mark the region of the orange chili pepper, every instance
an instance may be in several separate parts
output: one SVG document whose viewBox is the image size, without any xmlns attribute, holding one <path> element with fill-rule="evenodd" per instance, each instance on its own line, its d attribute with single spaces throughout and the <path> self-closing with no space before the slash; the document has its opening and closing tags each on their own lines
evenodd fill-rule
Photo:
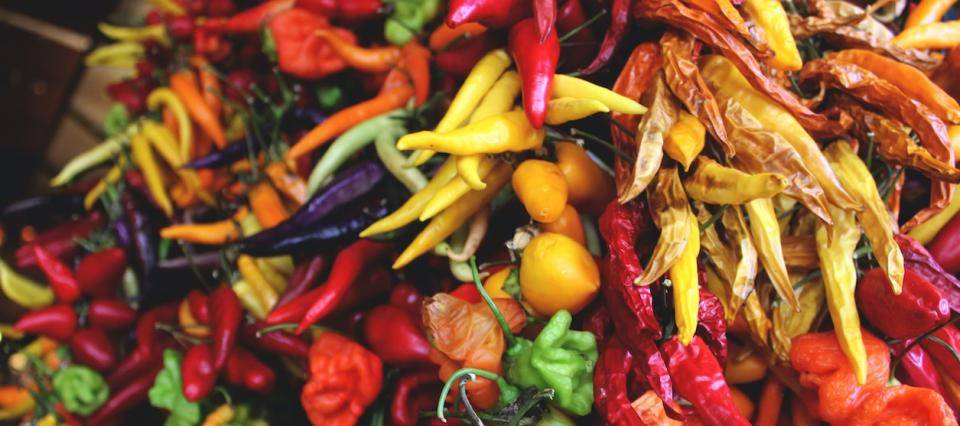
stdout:
<svg viewBox="0 0 960 426">
<path fill-rule="evenodd" d="M 280 197 L 276 190 L 268 182 L 261 182 L 250 190 L 249 197 L 250 205 L 253 212 L 263 228 L 271 228 L 282 222 L 288 218 L 289 214 Z"/>
<path fill-rule="evenodd" d="M 191 205 L 199 199 L 194 191 L 188 187 L 183 181 L 178 181 L 170 188 L 169 193 L 170 197 L 178 208 L 184 208 Z"/>
<path fill-rule="evenodd" d="M 413 89 L 408 86 L 402 86 L 378 95 L 373 98 L 341 110 L 331 116 L 326 120 L 314 128 L 297 142 L 286 154 L 286 159 L 293 160 L 321 146 L 338 135 L 360 123 L 381 114 L 403 106 L 413 94 Z"/>
<path fill-rule="evenodd" d="M 191 311 L 188 300 L 185 298 L 181 303 L 178 310 L 178 318 L 181 328 L 186 334 L 197 337 L 204 338 L 210 335 L 210 329 L 205 325 L 201 324 L 196 320 Z"/>
<path fill-rule="evenodd" d="M 288 172 L 286 166 L 280 162 L 272 162 L 264 169 L 274 186 L 275 186 L 289 199 L 295 202 L 298 206 L 303 204 L 306 200 L 307 196 L 306 182 L 298 176 Z"/>
<path fill-rule="evenodd" d="M 241 207 L 232 218 L 210 223 L 178 224 L 169 226 L 161 229 L 160 233 L 161 237 L 168 239 L 176 239 L 198 244 L 221 245 L 230 242 L 237 241 L 241 236 L 239 224 L 248 214 L 248 208 Z"/>
<path fill-rule="evenodd" d="M 226 148 L 226 141 L 223 129 L 218 116 L 205 101 L 198 88 L 197 80 L 192 71 L 182 70 L 171 74 L 170 79 L 170 88 L 184 104 L 189 115 L 206 134 L 211 138 L 218 148 Z"/>
<path fill-rule="evenodd" d="M 478 23 L 465 23 L 453 28 L 446 25 L 440 25 L 431 34 L 429 38 L 429 48 L 435 51 L 443 49 L 459 39 L 464 38 L 476 37 L 486 32 L 486 27 Z"/>
<path fill-rule="evenodd" d="M 911 11 L 904 25 L 904 29 L 936 22 L 940 21 L 950 8 L 957 0 L 921 0 L 917 6 Z"/>
<path fill-rule="evenodd" d="M 20 238 L 23 243 L 28 243 L 32 241 L 36 238 L 36 229 L 31 225 L 27 225 L 21 229 Z"/>
<path fill-rule="evenodd" d="M 223 93 L 221 89 L 219 78 L 208 68 L 209 64 L 202 56 L 195 55 L 190 59 L 191 64 L 196 68 L 199 78 L 204 100 L 216 116 L 219 117 L 222 110 L 222 104 L 219 96 Z"/>
<path fill-rule="evenodd" d="M 400 49 L 394 46 L 364 48 L 350 43 L 342 39 L 330 30 L 326 29 L 319 29 L 315 32 L 320 38 L 324 39 L 349 66 L 355 69 L 366 72 L 376 73 L 388 71 L 399 61 L 401 54 Z"/>
<path fill-rule="evenodd" d="M 582 245 L 586 246 L 586 240 L 583 226 L 578 213 L 574 207 L 568 204 L 566 205 L 559 218 L 549 223 L 542 223 L 541 228 L 546 232 L 558 233 L 569 237 Z"/>
<path fill-rule="evenodd" d="M 405 70 L 409 74 L 409 78 L 413 85 L 416 105 L 420 105 L 428 99 L 430 88 L 430 73 L 429 64 L 431 53 L 414 39 L 403 46 L 401 51 L 402 55 L 402 65 Z"/>
<path fill-rule="evenodd" d="M 754 421 L 754 426 L 775 426 L 778 424 L 783 398 L 784 387 L 775 376 L 769 375 L 764 383 L 761 393 L 756 418 Z"/>
<path fill-rule="evenodd" d="M 162 120 L 163 124 L 172 134 L 179 135 L 179 126 L 175 116 L 169 106 L 165 106 L 162 111 Z"/>
<path fill-rule="evenodd" d="M 195 131 L 193 132 L 194 138 L 191 147 L 191 158 L 197 158 L 209 154 L 212 150 L 212 142 L 209 136 L 202 132 Z"/>
</svg>

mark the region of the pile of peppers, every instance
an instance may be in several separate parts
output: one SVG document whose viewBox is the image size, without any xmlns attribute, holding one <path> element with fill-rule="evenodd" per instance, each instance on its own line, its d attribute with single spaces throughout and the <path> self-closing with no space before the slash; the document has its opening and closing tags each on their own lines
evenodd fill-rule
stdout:
<svg viewBox="0 0 960 426">
<path fill-rule="evenodd" d="M 58 425 L 134 424 L 150 417 L 171 425 L 442 425 L 668 425 L 957 424 L 960 398 L 960 198 L 954 192 L 960 180 L 960 28 L 950 0 L 879 2 L 735 0 L 154 0 L 138 25 L 101 23 L 102 43 L 86 56 L 86 65 L 124 70 L 105 90 L 114 103 L 103 126 L 104 141 L 67 162 L 50 180 L 50 190 L 0 208 L 0 293 L 9 309 L 0 319 L 0 343 L 8 364 L 0 379 L 0 422 Z"/>
</svg>

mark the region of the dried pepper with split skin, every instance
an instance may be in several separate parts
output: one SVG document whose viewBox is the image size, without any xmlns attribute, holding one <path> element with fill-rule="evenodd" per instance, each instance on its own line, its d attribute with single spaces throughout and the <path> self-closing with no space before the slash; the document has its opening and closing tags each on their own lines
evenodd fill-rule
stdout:
<svg viewBox="0 0 960 426">
<path fill-rule="evenodd" d="M 695 169 L 684 181 L 684 187 L 689 197 L 695 200 L 710 204 L 722 205 L 727 204 L 742 204 L 758 198 L 771 198 L 787 189 L 788 181 L 783 176 L 775 173 L 764 173 L 750 174 L 722 165 L 707 157 L 701 156 L 698 160 Z"/>
<path fill-rule="evenodd" d="M 636 285 L 649 285 L 666 273 L 679 259 L 690 237 L 690 227 L 694 225 L 687 219 L 690 214 L 689 204 L 676 168 L 663 168 L 658 172 L 656 186 L 648 198 L 650 203 L 654 221 L 660 229 L 660 234 L 643 274 L 636 278 Z"/>
<path fill-rule="evenodd" d="M 618 187 L 618 200 L 621 204 L 632 200 L 645 190 L 652 181 L 663 160 L 663 148 L 664 140 L 678 118 L 679 109 L 667 87 L 662 73 L 657 74 L 649 91 L 644 93 L 642 103 L 648 105 L 648 110 L 641 119 L 636 131 L 636 156 L 634 165 L 629 174 L 631 183 L 622 190 Z"/>
</svg>

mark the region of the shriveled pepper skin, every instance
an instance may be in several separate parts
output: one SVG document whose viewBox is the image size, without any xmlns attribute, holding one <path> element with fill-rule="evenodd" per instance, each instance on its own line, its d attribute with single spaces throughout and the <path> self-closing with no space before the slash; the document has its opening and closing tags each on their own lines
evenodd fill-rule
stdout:
<svg viewBox="0 0 960 426">
<path fill-rule="evenodd" d="M 355 424 L 366 408 L 375 400 L 381 389 L 383 379 L 382 364 L 379 358 L 355 342 L 335 332 L 324 332 L 314 342 L 310 349 L 310 378 L 303 388 L 301 395 L 301 402 L 312 424 L 317 425 L 347 426 Z"/>
<path fill-rule="evenodd" d="M 885 335 L 895 339 L 905 339 L 918 336 L 949 320 L 950 316 L 949 303 L 927 279 L 912 269 L 905 269 L 902 292 L 898 295 L 892 292 L 882 269 L 874 268 L 865 273 L 856 290 L 857 303 L 865 318 Z"/>
<path fill-rule="evenodd" d="M 697 416 L 706 425 L 724 426 L 735 425 L 749 425 L 748 421 L 741 415 L 734 403 L 732 395 L 723 375 L 723 369 L 706 344 L 699 336 L 695 336 L 687 346 L 683 345 L 675 336 L 662 345 L 662 350 L 667 358 L 671 376 L 679 394 L 692 403 Z"/>
</svg>

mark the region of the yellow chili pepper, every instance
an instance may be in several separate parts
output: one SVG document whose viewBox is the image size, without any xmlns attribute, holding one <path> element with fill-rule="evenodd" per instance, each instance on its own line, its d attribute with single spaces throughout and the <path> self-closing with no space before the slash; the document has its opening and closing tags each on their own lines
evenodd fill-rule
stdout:
<svg viewBox="0 0 960 426">
<path fill-rule="evenodd" d="M 752 200 L 762 198 L 770 198 L 780 193 L 787 188 L 789 182 L 784 176 L 774 173 L 765 173 L 749 174 L 730 167 L 726 167 L 707 157 L 700 156 L 693 173 L 688 176 L 684 183 L 684 187 L 689 197 L 695 200 L 710 204 L 722 205 L 727 204 L 743 204 Z"/>
<path fill-rule="evenodd" d="M 860 235 L 853 213 L 831 206 L 830 211 L 835 223 L 831 226 L 817 222 L 815 235 L 820 267 L 826 292 L 827 305 L 834 325 L 834 329 L 843 351 L 849 360 L 859 383 L 864 384 L 866 380 L 867 368 L 866 354 L 861 332 L 859 317 L 856 306 L 855 291 L 857 278 L 853 255 Z"/>
<path fill-rule="evenodd" d="M 894 293 L 899 294 L 902 288 L 904 270 L 902 253 L 893 236 L 895 230 L 884 201 L 877 189 L 875 181 L 866 166 L 846 141 L 837 141 L 823 151 L 845 187 L 865 208 L 856 214 L 880 267 L 885 271 Z"/>
<path fill-rule="evenodd" d="M 704 147 L 706 130 L 705 126 L 701 123 L 697 117 L 681 109 L 676 122 L 670 130 L 664 142 L 664 152 L 670 157 L 682 165 L 685 170 L 689 170 L 690 165 Z"/>
<path fill-rule="evenodd" d="M 287 277 L 292 276 L 295 266 L 292 256 L 288 255 L 281 255 L 279 256 L 262 257 L 257 259 L 259 259 L 270 265 L 270 267 L 279 273 Z"/>
<path fill-rule="evenodd" d="M 605 113 L 611 111 L 608 107 L 598 100 L 586 98 L 582 98 L 562 97 L 549 100 L 545 122 L 550 125 L 559 125 L 567 122 L 584 118 L 597 113 Z"/>
<path fill-rule="evenodd" d="M 454 204 L 435 217 L 431 221 L 415 238 L 393 264 L 393 269 L 399 269 L 406 265 L 441 242 L 449 236 L 481 209 L 485 207 L 489 202 L 509 180 L 512 170 L 509 164 L 501 163 L 491 171 L 487 178 L 489 184 L 484 190 L 471 192 L 461 198 Z"/>
<path fill-rule="evenodd" d="M 245 280 L 241 279 L 234 282 L 232 287 L 245 310 L 251 314 L 254 318 L 262 320 L 267 316 L 271 308 L 272 304 L 268 304 L 266 299 L 248 283 Z"/>
<path fill-rule="evenodd" d="M 642 285 L 649 285 L 669 270 L 679 259 L 683 252 L 689 238 L 691 222 L 686 218 L 689 214 L 689 205 L 676 168 L 663 168 L 658 172 L 656 186 L 653 192 L 648 195 L 654 221 L 661 231 L 649 261 L 641 276 L 636 278 L 635 284 Z"/>
<path fill-rule="evenodd" d="M 358 235 L 362 238 L 395 230 L 400 228 L 416 220 L 438 191 L 457 175 L 456 163 L 453 157 L 446 160 L 424 188 L 414 194 L 398 209 L 389 215 L 375 222 Z"/>
<path fill-rule="evenodd" d="M 513 107 L 517 96 L 520 92 L 520 79 L 515 71 L 505 71 L 485 95 L 469 118 L 468 124 L 510 111 Z M 458 173 L 461 179 L 467 183 L 472 190 L 480 190 L 486 187 L 478 170 L 481 164 L 482 155 L 477 155 L 458 156 L 456 160 Z"/>
<path fill-rule="evenodd" d="M 170 45 L 170 40 L 164 24 L 156 24 L 137 27 L 124 27 L 112 25 L 101 22 L 98 26 L 99 31 L 109 38 L 117 41 L 128 42 L 157 41 L 164 45 Z"/>
<path fill-rule="evenodd" d="M 191 169 L 181 168 L 185 161 L 178 149 L 174 135 L 164 126 L 151 120 L 144 120 L 143 125 L 143 134 L 154 148 L 167 163 L 178 175 L 196 194 L 203 202 L 209 205 L 215 205 L 216 201 L 207 191 L 203 189 L 196 171 Z"/>
<path fill-rule="evenodd" d="M 521 163 L 514 172 L 512 178 L 513 189 L 528 213 L 535 221 L 543 223 L 551 223 L 560 218 L 567 203 L 568 192 L 565 178 L 559 167 L 555 164 L 544 160 L 530 159 Z"/>
<path fill-rule="evenodd" d="M 435 194 L 429 201 L 423 209 L 419 217 L 419 221 L 425 221 L 435 216 L 454 203 L 463 196 L 472 190 L 463 178 L 459 176 L 455 176 L 435 192 Z M 485 178 L 497 164 L 502 161 L 492 158 L 481 156 L 481 162 L 477 170 L 477 176 L 481 179 Z"/>
<path fill-rule="evenodd" d="M 699 223 L 694 215 L 688 209 L 687 216 L 688 227 L 689 231 L 687 240 L 682 252 L 676 262 L 670 267 L 669 275 L 673 288 L 673 297 L 677 332 L 681 343 L 687 345 L 692 339 L 697 328 L 697 320 L 699 301 L 698 269 L 697 260 L 700 250 L 700 240 Z"/>
<path fill-rule="evenodd" d="M 600 285 L 599 269 L 592 255 L 581 245 L 569 237 L 559 234 L 547 232 L 535 236 L 524 249 L 519 272 L 520 287 L 523 298 L 540 317 L 548 317 L 562 309 L 575 314 L 589 304 L 598 292 Z"/>
<path fill-rule="evenodd" d="M 960 19 L 946 22 L 935 22 L 906 29 L 897 35 L 893 40 L 893 44 L 899 47 L 907 49 L 949 49 L 960 43 Z"/>
<path fill-rule="evenodd" d="M 470 189 L 477 190 L 481 190 L 487 186 L 483 181 L 483 177 L 480 168 L 485 159 L 486 155 L 482 154 L 473 154 L 475 155 L 455 156 L 457 171 L 459 180 L 463 181 Z"/>
<path fill-rule="evenodd" d="M 85 57 L 84 62 L 87 67 L 101 66 L 117 68 L 134 68 L 137 62 L 145 53 L 145 49 L 140 43 L 132 42 L 119 42 L 99 47 L 91 52 Z"/>
<path fill-rule="evenodd" d="M 429 131 L 422 131 L 406 135 L 400 138 L 397 143 L 397 147 L 402 150 L 417 149 L 426 149 L 459 155 L 498 153 L 511 151 L 518 152 L 539 147 L 542 143 L 545 135 L 545 129 L 534 129 L 527 119 L 523 111 L 519 109 L 483 119 L 447 133 L 441 133 Z"/>
<path fill-rule="evenodd" d="M 774 55 L 768 61 L 771 66 L 783 70 L 795 71 L 802 68 L 802 59 L 790 30 L 790 23 L 785 10 L 780 2 L 776 0 L 745 0 L 743 4 L 744 8 L 754 21 L 763 31 L 767 43 Z"/>
<path fill-rule="evenodd" d="M 114 184 L 118 182 L 122 176 L 123 172 L 120 164 L 111 167 L 108 171 L 84 197 L 84 207 L 86 210 L 90 210 L 101 196 L 106 191 L 109 184 Z M 119 162 L 123 163 L 123 158 L 121 157 Z"/>
<path fill-rule="evenodd" d="M 131 140 L 131 156 L 134 163 L 141 169 L 148 188 L 153 198 L 167 217 L 172 217 L 173 211 L 171 201 L 165 189 L 162 172 L 149 146 L 147 139 L 143 135 L 137 134 Z"/>
<path fill-rule="evenodd" d="M 216 409 L 206 416 L 201 426 L 223 426 L 230 422 L 233 418 L 235 413 L 231 405 L 227 403 L 221 405 Z"/>
<path fill-rule="evenodd" d="M 0 288 L 6 296 L 8 298 L 17 304 L 31 310 L 43 308 L 52 304 L 54 300 L 54 294 L 50 288 L 21 275 L 0 258 Z"/>
<path fill-rule="evenodd" d="M 814 280 L 804 284 L 796 289 L 801 307 L 801 312 L 796 312 L 784 303 L 773 308 L 771 336 L 771 347 L 775 355 L 782 361 L 789 361 L 789 356 L 792 338 L 798 335 L 806 333 L 811 330 L 814 322 L 822 311 L 825 300 L 824 295 L 825 291 L 824 286 L 819 280 Z"/>
<path fill-rule="evenodd" d="M 59 186 L 67 183 L 80 174 L 95 166 L 105 162 L 117 156 L 128 142 L 129 137 L 140 131 L 140 126 L 135 124 L 128 127 L 125 133 L 113 136 L 107 139 L 98 145 L 76 156 L 68 162 L 54 178 L 50 182 L 51 186 Z"/>
<path fill-rule="evenodd" d="M 949 205 L 941 211 L 926 221 L 918 225 L 909 231 L 908 235 L 924 245 L 930 242 L 940 231 L 960 210 L 960 197 L 953 197 Z"/>
<path fill-rule="evenodd" d="M 159 9 L 169 14 L 176 15 L 176 16 L 185 15 L 186 11 L 183 6 L 174 0 L 150 0 L 151 3 Z"/>
<path fill-rule="evenodd" d="M 462 125 L 478 105 L 483 97 L 491 88 L 512 62 L 510 55 L 504 49 L 497 49 L 488 53 L 480 59 L 465 79 L 446 112 L 434 130 L 438 133 L 445 133 L 453 131 Z M 421 165 L 431 158 L 434 153 L 430 150 L 426 150 L 416 155 L 414 165 Z"/>
<path fill-rule="evenodd" d="M 278 295 L 284 292 L 288 284 L 288 280 L 279 270 L 275 269 L 267 259 L 268 258 L 256 258 L 255 263 L 265 280 Z"/>
<path fill-rule="evenodd" d="M 177 122 L 179 137 L 180 157 L 184 159 L 189 158 L 192 145 L 192 124 L 190 120 L 185 107 L 179 98 L 168 88 L 162 87 L 153 90 L 148 96 L 147 101 L 147 106 L 151 109 L 159 108 L 162 105 L 170 108 Z"/>
<path fill-rule="evenodd" d="M 272 287 L 256 264 L 255 259 L 248 255 L 240 255 L 237 259 L 237 268 L 242 276 L 242 280 L 250 287 L 253 293 L 262 303 L 268 310 L 271 309 L 278 299 L 278 292 Z"/>
<path fill-rule="evenodd" d="M 555 74 L 553 82 L 553 98 L 582 98 L 591 99 L 599 101 L 608 107 L 610 111 L 627 114 L 644 114 L 648 108 L 633 100 L 608 89 L 579 78 L 567 75 L 559 74 Z"/>
<path fill-rule="evenodd" d="M 800 306 L 792 287 L 792 283 L 787 272 L 783 256 L 780 238 L 780 229 L 771 199 L 755 199 L 744 204 L 749 218 L 750 233 L 757 248 L 760 260 L 777 293 L 794 309 L 799 310 Z"/>
</svg>

